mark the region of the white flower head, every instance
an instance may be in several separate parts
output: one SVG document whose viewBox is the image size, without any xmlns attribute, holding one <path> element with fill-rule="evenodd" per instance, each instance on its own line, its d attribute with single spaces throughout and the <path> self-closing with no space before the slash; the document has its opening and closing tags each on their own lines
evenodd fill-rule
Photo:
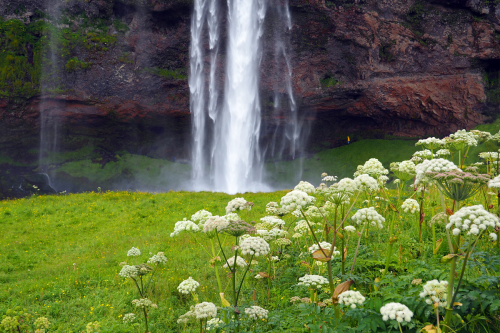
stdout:
<svg viewBox="0 0 500 333">
<path fill-rule="evenodd" d="M 198 320 L 203 319 L 209 318 L 213 318 L 217 316 L 217 308 L 214 303 L 208 302 L 201 302 L 203 303 L 196 304 L 194 308 L 194 314 Z"/>
<path fill-rule="evenodd" d="M 258 237 L 249 237 L 242 241 L 240 245 L 240 249 L 241 249 L 243 254 L 246 255 L 248 254 L 253 255 L 257 257 L 259 256 L 263 256 L 267 255 L 270 251 L 270 247 L 268 243 L 262 238 Z"/>
<path fill-rule="evenodd" d="M 356 228 L 353 226 L 347 226 L 343 229 L 347 232 L 352 233 L 356 232 Z"/>
<path fill-rule="evenodd" d="M 207 219 L 204 225 L 203 230 L 204 233 L 211 233 L 216 231 L 220 232 L 221 230 L 225 228 L 229 225 L 229 221 L 228 221 L 223 217 L 219 216 L 215 215 L 217 216 L 212 216 Z"/>
<path fill-rule="evenodd" d="M 432 150 L 435 150 L 436 148 L 443 147 L 446 143 L 444 140 L 433 137 L 429 137 L 429 138 L 419 140 L 415 145 L 418 146 L 418 145 L 422 145 L 424 148 Z"/>
<path fill-rule="evenodd" d="M 209 320 L 208 320 L 206 324 L 208 332 L 209 331 L 215 330 L 223 325 L 224 325 L 224 321 L 218 318 L 213 318 Z"/>
<path fill-rule="evenodd" d="M 184 220 L 176 222 L 175 226 L 174 227 L 174 231 L 170 234 L 170 238 L 176 236 L 182 232 L 185 231 L 189 231 L 196 232 L 200 231 L 200 227 L 195 223 L 184 218 Z"/>
<path fill-rule="evenodd" d="M 442 157 L 451 155 L 451 153 L 449 149 L 439 149 L 436 153 L 435 155 L 439 157 Z"/>
<path fill-rule="evenodd" d="M 212 216 L 212 213 L 203 209 L 202 209 L 191 216 L 191 220 L 195 223 L 197 223 L 200 229 L 203 229 L 203 226 L 207 219 Z"/>
<path fill-rule="evenodd" d="M 134 322 L 136 318 L 135 314 L 133 313 L 128 313 L 123 316 L 123 321 L 125 324 Z"/>
<path fill-rule="evenodd" d="M 426 283 L 423 287 L 423 291 L 419 295 L 420 297 L 425 299 L 426 303 L 430 305 L 437 303 L 440 306 L 445 306 L 447 297 L 448 281 L 431 280 Z"/>
<path fill-rule="evenodd" d="M 260 219 L 263 223 L 267 223 L 273 227 L 283 226 L 285 225 L 285 221 L 275 216 L 267 216 Z"/>
<path fill-rule="evenodd" d="M 491 188 L 500 189 L 500 175 L 499 175 L 495 177 L 488 182 L 488 187 Z"/>
<path fill-rule="evenodd" d="M 300 278 L 299 279 L 300 283 L 299 281 L 298 285 L 302 285 L 313 289 L 316 288 L 322 288 L 320 287 L 329 283 L 327 278 L 324 277 L 319 275 L 309 275 L 307 274 Z"/>
<path fill-rule="evenodd" d="M 473 133 L 469 132 L 465 130 L 459 130 L 453 134 L 450 135 L 450 137 L 453 141 L 454 146 L 455 145 L 456 149 L 463 149 L 464 146 L 477 146 L 478 143 L 476 138 Z"/>
<path fill-rule="evenodd" d="M 476 205 L 474 206 L 462 207 L 462 208 L 449 217 L 449 222 L 446 226 L 447 229 L 453 230 L 453 234 L 457 235 L 462 232 L 467 232 L 467 235 L 478 235 L 480 231 L 490 228 L 500 227 L 500 222 L 497 216 L 485 210 L 482 205 Z"/>
<path fill-rule="evenodd" d="M 377 180 L 367 174 L 362 174 L 358 176 L 353 180 L 357 183 L 358 190 L 365 191 L 371 192 L 378 191 L 379 187 Z"/>
<path fill-rule="evenodd" d="M 243 258 L 240 256 L 238 256 L 236 261 L 236 265 L 239 267 L 245 267 L 248 265 L 244 258 Z M 235 256 L 228 258 L 226 263 L 222 266 L 225 268 L 229 268 L 230 267 L 233 268 L 234 266 Z M 229 263 L 229 266 L 228 265 Z"/>
<path fill-rule="evenodd" d="M 445 159 L 439 158 L 440 159 L 426 160 L 420 164 L 416 166 L 416 176 L 415 185 L 418 186 L 420 182 L 426 182 L 430 180 L 424 175 L 428 172 L 446 172 L 458 169 L 458 167 L 452 162 Z"/>
<path fill-rule="evenodd" d="M 370 207 L 368 208 L 363 208 L 358 210 L 351 218 L 355 223 L 359 225 L 364 224 L 369 224 L 373 226 L 376 226 L 381 229 L 383 228 L 383 223 L 385 222 L 385 218 L 376 211 L 374 207 Z"/>
<path fill-rule="evenodd" d="M 312 194 L 314 193 L 316 189 L 315 188 L 312 184 L 306 181 L 300 181 L 298 185 L 295 186 L 294 190 L 296 190 L 304 192 L 308 194 Z"/>
<path fill-rule="evenodd" d="M 200 283 L 196 281 L 191 277 L 189 277 L 189 278 L 183 281 L 179 284 L 177 288 L 180 293 L 185 294 L 194 293 L 196 290 L 200 285 Z"/>
<path fill-rule="evenodd" d="M 420 207 L 418 201 L 414 199 L 409 198 L 404 201 L 401 207 L 405 213 L 409 213 L 407 212 L 414 213 L 418 211 L 419 211 Z"/>
<path fill-rule="evenodd" d="M 152 256 L 147 262 L 147 263 L 152 264 L 157 263 L 155 264 L 159 264 L 166 263 L 167 262 L 167 258 L 165 257 L 164 252 L 158 252 L 157 254 Z"/>
<path fill-rule="evenodd" d="M 380 308 L 380 312 L 382 315 L 384 321 L 391 320 L 396 320 L 400 323 L 405 322 L 410 322 L 413 316 L 413 312 L 409 310 L 407 306 L 400 303 L 389 303 Z"/>
<path fill-rule="evenodd" d="M 331 246 L 332 245 L 328 242 L 324 242 L 324 241 L 319 243 L 322 249 L 327 253 L 329 253 Z M 308 248 L 308 250 L 311 254 L 320 249 L 318 245 L 319 244 L 314 243 L 313 245 Z M 334 248 L 333 255 L 331 256 L 335 256 L 340 255 L 340 252 L 336 250 L 338 249 L 335 246 Z"/>
<path fill-rule="evenodd" d="M 127 256 L 139 256 L 141 255 L 141 251 L 137 248 L 133 247 L 128 251 Z"/>
<path fill-rule="evenodd" d="M 314 197 L 310 196 L 305 192 L 297 190 L 293 190 L 281 198 L 281 206 L 285 211 L 290 212 L 297 210 L 305 209 L 315 201 Z"/>
<path fill-rule="evenodd" d="M 236 198 L 228 202 L 226 209 L 226 214 L 227 214 L 238 211 L 239 210 L 251 210 L 251 208 L 252 204 L 248 202 L 243 198 Z"/>
<path fill-rule="evenodd" d="M 365 297 L 358 291 L 354 291 L 349 290 L 342 292 L 338 297 L 339 303 L 344 305 L 349 306 L 354 309 L 357 305 L 361 305 L 365 302 Z"/>
<path fill-rule="evenodd" d="M 147 298 L 143 298 L 139 299 L 134 299 L 132 302 L 133 305 L 139 308 L 147 309 L 148 308 L 157 308 L 157 305 Z"/>
<path fill-rule="evenodd" d="M 363 174 L 366 174 L 374 178 L 378 178 L 382 175 L 387 175 L 389 172 L 382 164 L 379 160 L 375 158 L 371 158 L 363 165 L 359 165 L 356 172 L 354 173 L 354 177 L 356 177 Z"/>
<path fill-rule="evenodd" d="M 248 308 L 245 308 L 245 310 L 244 310 L 247 317 L 248 315 L 249 319 L 256 320 L 260 320 L 267 319 L 268 317 L 268 310 L 261 308 L 263 307 L 256 306 L 252 306 Z"/>
<path fill-rule="evenodd" d="M 139 272 L 137 267 L 136 266 L 124 265 L 121 270 L 119 274 L 121 277 L 128 278 L 133 278 L 137 276 L 138 276 Z"/>
<path fill-rule="evenodd" d="M 431 159 L 433 158 L 433 154 L 430 150 L 426 149 L 422 151 L 418 151 L 413 154 L 413 157 L 417 157 L 423 159 L 423 160 L 427 159 Z"/>
</svg>

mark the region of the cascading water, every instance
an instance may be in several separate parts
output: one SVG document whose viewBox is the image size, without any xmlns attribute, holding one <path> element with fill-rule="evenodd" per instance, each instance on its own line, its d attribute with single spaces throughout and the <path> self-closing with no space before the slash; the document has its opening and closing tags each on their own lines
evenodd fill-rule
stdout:
<svg viewBox="0 0 500 333">
<path fill-rule="evenodd" d="M 48 0 L 45 5 L 50 16 L 50 26 L 46 31 L 47 41 L 42 62 L 42 76 L 41 85 L 42 101 L 40 104 L 40 139 L 39 162 L 39 171 L 44 173 L 49 179 L 53 176 L 50 174 L 49 165 L 53 162 L 51 156 L 59 150 L 59 142 L 58 138 L 60 129 L 60 125 L 56 115 L 58 109 L 50 101 L 47 97 L 60 87 L 60 66 L 59 66 L 57 29 L 59 29 L 60 7 L 62 4 L 62 0 Z"/>
<path fill-rule="evenodd" d="M 297 109 L 292 89 L 292 71 L 289 56 L 291 19 L 287 1 L 276 1 L 276 4 L 267 5 L 265 0 L 227 0 L 227 40 L 223 91 L 219 86 L 222 76 L 219 72 L 220 20 L 218 1 L 196 0 L 192 19 L 191 30 L 190 75 L 189 82 L 191 94 L 191 109 L 193 121 L 193 181 L 195 190 L 207 189 L 234 193 L 248 191 L 261 191 L 270 189 L 262 182 L 264 157 L 281 158 L 285 150 L 290 153 L 291 158 L 295 158 L 303 132 L 297 117 Z M 281 86 L 274 89 L 283 92 L 275 96 L 275 112 L 283 112 L 287 109 L 286 119 L 283 124 L 277 124 L 273 141 L 268 146 L 263 145 L 267 151 L 261 151 L 261 105 L 259 93 L 260 69 L 262 59 L 261 40 L 268 5 L 279 13 L 280 26 L 287 31 L 279 31 L 275 37 L 276 48 L 275 52 L 276 70 L 279 71 Z M 207 43 L 211 60 L 207 61 L 205 52 Z M 208 43 L 204 28 L 206 22 L 208 26 Z M 281 99 L 286 99 L 286 103 L 282 103 Z"/>
</svg>

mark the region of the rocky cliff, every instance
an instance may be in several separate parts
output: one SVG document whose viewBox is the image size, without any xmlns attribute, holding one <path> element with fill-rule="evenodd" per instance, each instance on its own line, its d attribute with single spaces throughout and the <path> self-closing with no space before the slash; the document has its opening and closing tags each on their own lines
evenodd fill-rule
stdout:
<svg viewBox="0 0 500 333">
<path fill-rule="evenodd" d="M 189 91 L 188 82 L 191 0 L 70 0 L 66 1 L 4 0 L 0 2 L 0 41 L 2 48 L 0 60 L 0 143 L 2 152 L 27 162 L 39 157 L 25 152 L 39 147 L 41 112 L 58 122 L 62 149 L 74 150 L 91 143 L 109 151 L 124 150 L 168 158 L 189 158 L 190 132 Z M 300 114 L 312 125 L 309 145 L 335 146 L 344 142 L 346 134 L 355 139 L 364 137 L 444 135 L 461 128 L 469 128 L 496 117 L 500 100 L 500 5 L 497 1 L 475 0 L 289 0 L 293 26 L 291 33 L 293 88 Z M 270 10 L 263 39 L 264 51 L 261 73 L 261 96 L 263 107 L 263 142 L 280 120 L 272 104 L 272 97 L 284 89 L 273 75 L 274 46 L 272 32 L 275 17 Z"/>
</svg>

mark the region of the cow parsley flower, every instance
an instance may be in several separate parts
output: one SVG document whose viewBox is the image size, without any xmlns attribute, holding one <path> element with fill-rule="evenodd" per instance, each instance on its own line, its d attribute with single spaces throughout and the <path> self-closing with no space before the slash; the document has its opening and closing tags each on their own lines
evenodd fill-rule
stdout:
<svg viewBox="0 0 500 333">
<path fill-rule="evenodd" d="M 248 202 L 243 198 L 236 198 L 232 200 L 231 200 L 226 207 L 226 214 L 240 210 L 251 210 L 252 203 Z"/>
<path fill-rule="evenodd" d="M 230 222 L 234 221 L 238 221 L 241 220 L 240 216 L 236 213 L 229 213 L 222 217 L 226 220 Z"/>
<path fill-rule="evenodd" d="M 419 295 L 420 297 L 425 299 L 426 303 L 430 305 L 436 303 L 440 306 L 445 306 L 446 304 L 447 295 L 448 281 L 443 280 L 441 281 L 435 280 L 431 280 L 426 283 L 423 287 L 423 291 Z"/>
<path fill-rule="evenodd" d="M 327 182 L 333 182 L 337 181 L 337 176 L 325 176 L 322 180 L 322 181 Z"/>
<path fill-rule="evenodd" d="M 136 315 L 133 313 L 128 313 L 123 316 L 123 322 L 126 324 L 134 322 L 136 318 Z"/>
<path fill-rule="evenodd" d="M 279 246 L 284 246 L 291 245 L 292 243 L 292 241 L 290 239 L 286 238 L 279 238 L 275 240 L 275 244 Z"/>
<path fill-rule="evenodd" d="M 413 312 L 408 309 L 408 307 L 400 303 L 389 303 L 381 307 L 380 311 L 383 317 L 382 320 L 386 321 L 390 319 L 392 320 L 396 320 L 400 323 L 404 322 L 402 321 L 410 322 L 413 316 Z"/>
<path fill-rule="evenodd" d="M 492 179 L 488 182 L 488 187 L 491 188 L 500 189 L 500 175 Z"/>
<path fill-rule="evenodd" d="M 490 232 L 489 237 L 492 241 L 497 241 L 497 234 L 493 233 L 491 233 Z"/>
<path fill-rule="evenodd" d="M 248 254 L 253 255 L 257 257 L 262 255 L 263 256 L 267 255 L 270 251 L 270 249 L 269 245 L 263 238 L 257 237 L 247 237 L 240 245 L 240 247 L 244 255 Z"/>
<path fill-rule="evenodd" d="M 267 216 L 260 219 L 263 223 L 268 223 L 270 226 L 274 227 L 279 226 L 283 226 L 285 225 L 285 221 L 282 220 L 275 216 Z"/>
<path fill-rule="evenodd" d="M 347 226 L 343 229 L 347 232 L 353 233 L 356 232 L 356 228 L 353 226 Z"/>
<path fill-rule="evenodd" d="M 191 216 L 191 220 L 195 223 L 197 223 L 200 228 L 201 229 L 202 229 L 204 224 L 208 218 L 212 216 L 212 213 L 203 209 L 202 209 Z"/>
<path fill-rule="evenodd" d="M 354 179 L 358 186 L 357 186 L 359 190 L 371 192 L 378 191 L 379 187 L 377 180 L 367 174 L 361 174 Z"/>
<path fill-rule="evenodd" d="M 385 218 L 376 211 L 374 207 L 371 207 L 367 208 L 359 209 L 351 218 L 353 221 L 359 225 L 362 224 L 368 224 L 368 223 L 373 226 L 378 226 L 381 230 L 383 227 L 383 222 L 385 222 Z"/>
<path fill-rule="evenodd" d="M 191 277 L 189 277 L 189 278 L 183 281 L 179 284 L 177 288 L 180 293 L 185 294 L 193 293 L 197 290 L 196 289 L 201 285 Z"/>
<path fill-rule="evenodd" d="M 299 220 L 301 221 L 296 222 L 296 226 L 294 227 L 294 231 L 295 231 L 302 234 L 308 233 L 309 229 L 309 227 L 307 223 L 307 221 L 303 220 Z M 315 224 L 316 223 L 311 223 L 311 226 Z"/>
<path fill-rule="evenodd" d="M 268 317 L 268 310 L 261 308 L 263 307 L 256 306 L 252 306 L 248 308 L 245 308 L 245 314 L 250 318 L 248 319 L 256 320 L 260 320 L 267 319 Z"/>
<path fill-rule="evenodd" d="M 124 265 L 121 270 L 119 274 L 121 276 L 125 278 L 133 278 L 138 276 L 139 275 L 139 271 L 137 267 L 136 266 Z"/>
<path fill-rule="evenodd" d="M 366 174 L 374 178 L 378 178 L 382 175 L 386 175 L 390 172 L 388 170 L 384 168 L 382 164 L 379 160 L 375 158 L 371 158 L 363 165 L 358 165 L 357 170 L 354 174 L 354 177 L 357 177 L 363 174 Z"/>
<path fill-rule="evenodd" d="M 304 209 L 315 201 L 314 197 L 310 196 L 305 192 L 297 190 L 293 190 L 281 198 L 281 205 L 285 211 L 292 212 L 292 211 Z"/>
<path fill-rule="evenodd" d="M 239 267 L 245 267 L 248 265 L 246 261 L 242 257 L 238 256 L 236 261 L 236 265 Z M 228 258 L 227 261 L 223 266 L 225 268 L 233 268 L 234 266 L 234 264 L 235 256 Z M 229 267 L 228 265 L 229 263 Z"/>
<path fill-rule="evenodd" d="M 435 155 L 439 157 L 442 157 L 451 155 L 451 153 L 449 149 L 439 149 L 436 153 Z"/>
<path fill-rule="evenodd" d="M 450 137 L 453 141 L 454 146 L 458 149 L 463 149 L 463 147 L 468 146 L 477 146 L 478 143 L 476 138 L 473 133 L 469 132 L 465 130 L 459 130 L 453 134 L 450 135 Z"/>
<path fill-rule="evenodd" d="M 320 287 L 329 283 L 329 281 L 325 277 L 318 275 L 309 275 L 307 274 L 302 277 L 299 278 L 300 283 L 299 281 L 298 285 L 302 285 L 313 289 L 316 288 L 322 288 Z"/>
<path fill-rule="evenodd" d="M 315 188 L 313 185 L 306 181 L 300 181 L 298 185 L 295 186 L 294 190 L 300 191 L 304 192 L 308 194 L 312 194 L 315 192 Z"/>
<path fill-rule="evenodd" d="M 157 254 L 152 256 L 147 262 L 147 263 L 152 264 L 156 263 L 157 264 L 165 263 L 167 262 L 167 258 L 165 257 L 164 252 L 158 252 Z"/>
<path fill-rule="evenodd" d="M 288 212 L 283 209 L 284 208 L 279 207 L 279 204 L 275 202 L 269 202 L 266 206 L 266 213 L 270 215 L 277 216 L 283 216 L 287 214 Z"/>
<path fill-rule="evenodd" d="M 215 215 L 217 216 L 212 216 L 207 219 L 205 223 L 203 228 L 203 232 L 207 233 L 211 233 L 216 231 L 220 231 L 225 228 L 229 225 L 229 222 L 225 219 L 223 217 L 219 216 Z"/>
<path fill-rule="evenodd" d="M 416 166 L 416 176 L 415 185 L 418 186 L 420 182 L 424 182 L 429 181 L 428 176 L 427 178 L 426 173 L 431 172 L 446 172 L 458 169 L 458 167 L 452 162 L 445 159 L 439 158 L 440 159 L 427 160 L 420 164 Z"/>
<path fill-rule="evenodd" d="M 196 304 L 194 308 L 194 313 L 197 319 L 200 320 L 200 319 L 213 318 L 217 316 L 217 308 L 214 303 L 208 302 L 201 302 L 203 303 Z"/>
<path fill-rule="evenodd" d="M 339 303 L 344 305 L 349 306 L 354 309 L 355 307 L 356 309 L 356 303 L 357 305 L 361 305 L 365 302 L 365 297 L 358 291 L 354 291 L 348 290 L 343 292 L 338 296 Z"/>
<path fill-rule="evenodd" d="M 444 140 L 433 137 L 429 137 L 429 138 L 419 140 L 415 145 L 417 146 L 421 145 L 425 148 L 427 149 L 434 150 L 445 145 L 446 143 Z"/>
<path fill-rule="evenodd" d="M 208 320 L 206 324 L 207 328 L 208 331 L 215 330 L 218 328 L 219 328 L 224 325 L 224 321 L 218 318 L 211 318 L 213 319 Z"/>
<path fill-rule="evenodd" d="M 128 251 L 127 256 L 139 256 L 141 255 L 141 251 L 137 248 L 133 247 Z"/>
<path fill-rule="evenodd" d="M 258 235 L 266 240 L 274 240 L 274 239 L 286 236 L 288 234 L 286 230 L 275 228 L 270 229 L 272 230 L 264 230 L 266 229 L 261 230 L 257 230 L 257 233 Z"/>
<path fill-rule="evenodd" d="M 497 216 L 485 210 L 482 205 L 474 205 L 476 206 L 463 207 L 459 210 L 449 217 L 449 222 L 446 226 L 447 229 L 452 229 L 454 234 L 458 235 L 462 231 L 467 232 L 467 235 L 478 235 L 480 231 L 486 230 L 489 226 L 491 228 L 500 227 L 500 222 Z"/>
<path fill-rule="evenodd" d="M 353 179 L 347 178 L 342 178 L 338 183 L 334 184 L 330 187 L 333 191 L 335 193 L 345 193 L 349 195 L 353 194 L 359 190 L 359 184 L 355 181 Z"/>
<path fill-rule="evenodd" d="M 419 211 L 420 207 L 418 201 L 414 199 L 409 198 L 404 201 L 401 207 L 405 213 L 407 213 L 409 212 L 413 214 L 414 213 L 418 211 Z"/>
<path fill-rule="evenodd" d="M 418 151 L 413 154 L 413 157 L 418 157 L 422 159 L 432 159 L 433 157 L 433 153 L 429 150 L 426 149 L 422 151 Z"/>
<path fill-rule="evenodd" d="M 170 238 L 176 236 L 182 232 L 185 231 L 189 231 L 196 232 L 200 231 L 200 227 L 198 225 L 191 221 L 187 220 L 185 218 L 183 219 L 185 220 L 176 222 L 173 233 L 170 234 Z"/>
<path fill-rule="evenodd" d="M 414 162 L 410 160 L 404 160 L 406 161 L 399 162 L 395 162 L 391 163 L 390 168 L 393 173 L 400 179 L 404 181 L 405 181 L 409 180 L 415 176 L 416 172 L 415 170 L 416 166 Z"/>
<path fill-rule="evenodd" d="M 143 298 L 139 299 L 136 299 L 132 301 L 132 304 L 137 307 L 145 309 L 146 308 L 157 308 L 157 305 L 147 298 Z"/>
<path fill-rule="evenodd" d="M 321 242 L 320 241 L 320 245 L 323 250 L 328 253 L 331 247 L 331 244 L 328 242 L 323 242 L 325 241 Z M 308 248 L 308 250 L 311 254 L 320 249 L 317 243 L 314 244 Z M 338 249 L 335 247 L 334 247 L 333 256 L 340 255 L 340 252 L 336 250 Z"/>
</svg>

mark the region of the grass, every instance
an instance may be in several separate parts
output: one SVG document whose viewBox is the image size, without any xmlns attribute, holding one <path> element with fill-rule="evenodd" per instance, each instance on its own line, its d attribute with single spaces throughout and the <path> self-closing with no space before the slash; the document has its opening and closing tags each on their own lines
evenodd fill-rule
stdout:
<svg viewBox="0 0 500 333">
<path fill-rule="evenodd" d="M 178 299 L 176 288 L 180 282 L 190 276 L 200 279 L 212 279 L 213 270 L 205 270 L 207 258 L 202 256 L 197 244 L 186 236 L 170 238 L 175 222 L 201 209 L 206 209 L 216 214 L 224 214 L 224 207 L 233 196 L 217 193 L 205 193 L 173 192 L 157 194 L 134 192 L 110 192 L 101 194 L 97 193 L 74 194 L 65 196 L 43 196 L 11 201 L 0 201 L 0 263 L 0 316 L 8 309 L 17 306 L 27 308 L 33 313 L 49 317 L 53 323 L 52 330 L 59 332 L 81 332 L 88 322 L 98 320 L 107 328 L 113 327 L 109 332 L 129 332 L 124 325 L 115 327 L 121 320 L 121 316 L 130 311 L 130 302 L 136 297 L 133 285 L 118 276 L 120 262 L 127 260 L 126 253 L 133 245 L 145 253 L 164 251 L 169 261 L 161 273 L 153 292 L 155 296 L 163 300 L 158 303 L 162 310 L 152 314 L 157 332 L 169 332 L 173 321 L 184 312 L 184 301 Z M 280 199 L 284 192 L 264 194 L 245 194 L 246 199 L 255 202 L 255 214 L 263 214 L 266 202 Z M 214 298 L 215 285 L 205 284 L 204 290 L 200 294 L 201 298 Z"/>
</svg>

